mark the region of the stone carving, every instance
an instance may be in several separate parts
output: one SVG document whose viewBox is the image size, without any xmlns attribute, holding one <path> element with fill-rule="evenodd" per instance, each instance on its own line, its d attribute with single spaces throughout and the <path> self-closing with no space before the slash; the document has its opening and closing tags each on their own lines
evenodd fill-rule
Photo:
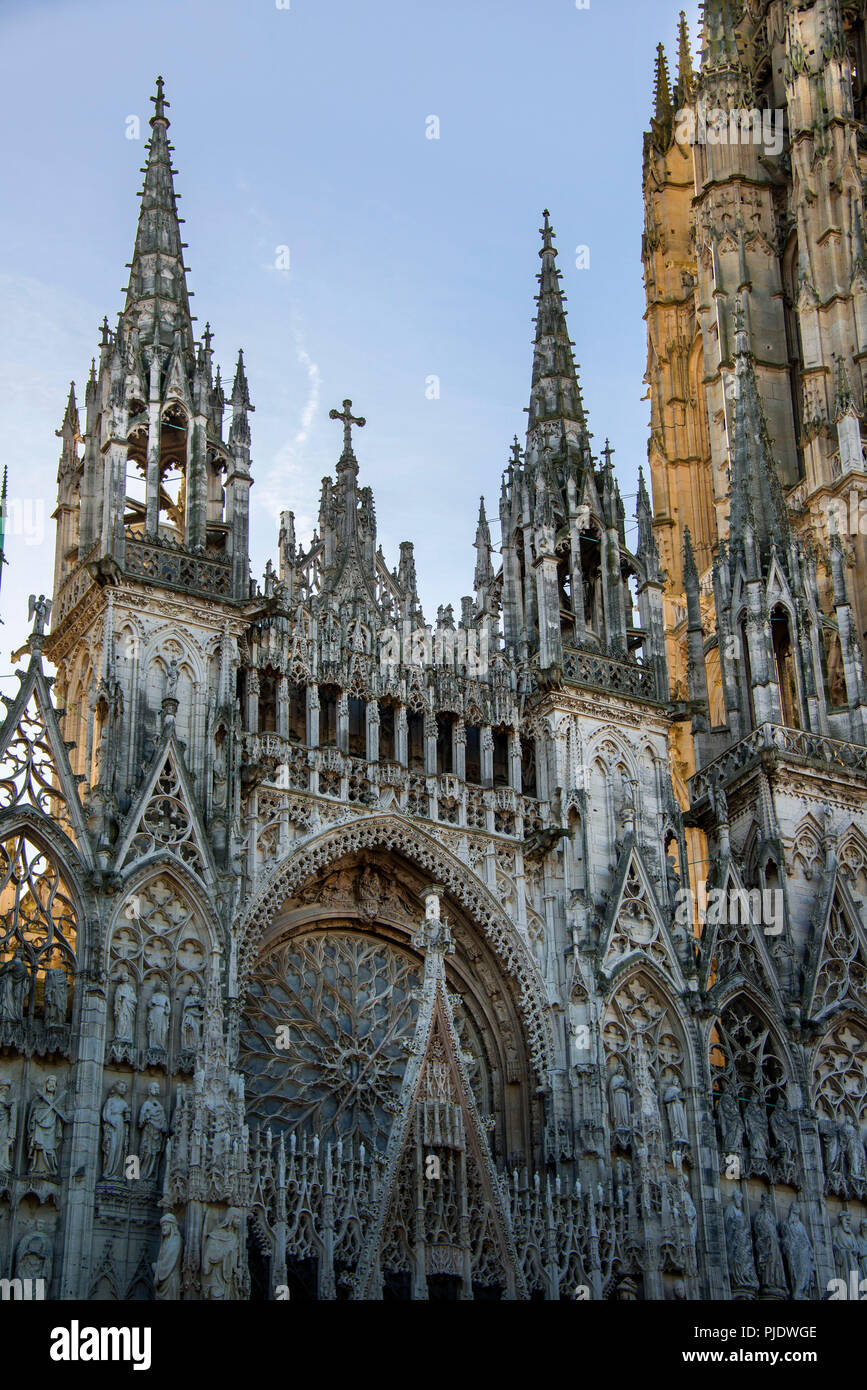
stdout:
<svg viewBox="0 0 867 1390">
<path fill-rule="evenodd" d="M 171 1011 L 171 1004 L 168 996 L 162 986 L 158 985 L 152 994 L 148 1004 L 147 1015 L 147 1038 L 149 1050 L 164 1051 L 166 1047 Z"/>
<path fill-rule="evenodd" d="M 237 1208 L 230 1208 L 221 1222 L 212 1229 L 204 1240 L 201 1274 L 203 1296 L 210 1300 L 234 1300 L 242 1296 L 243 1270 L 241 1259 L 241 1226 L 242 1214 Z"/>
<path fill-rule="evenodd" d="M 18 952 L 0 968 L 0 1023 L 17 1023 L 23 1020 L 29 984 L 29 973 L 25 962 Z"/>
<path fill-rule="evenodd" d="M 668 1119 L 668 1125 L 671 1142 L 674 1147 L 688 1146 L 689 1141 L 687 1119 L 682 1090 L 675 1081 L 664 1088 L 663 1099 Z"/>
<path fill-rule="evenodd" d="M 35 1174 L 43 1173 L 56 1176 L 59 1149 L 63 1124 L 68 1123 L 69 1117 L 61 1111 L 59 1098 L 57 1094 L 57 1081 L 55 1075 L 49 1075 L 41 1088 L 37 1088 L 30 1106 L 27 1128 L 27 1147 L 30 1171 Z"/>
<path fill-rule="evenodd" d="M 748 1098 L 744 1108 L 744 1122 L 749 1149 L 752 1171 L 763 1172 L 767 1170 L 769 1147 L 769 1137 L 767 1116 L 764 1107 L 758 1098 L 753 1095 Z"/>
<path fill-rule="evenodd" d="M 15 1090 L 11 1081 L 3 1079 L 0 1083 L 0 1173 L 10 1173 L 13 1168 L 15 1141 L 17 1134 L 17 1100 Z"/>
<path fill-rule="evenodd" d="M 763 1294 L 779 1297 L 787 1297 L 787 1289 L 783 1259 L 778 1236 L 777 1225 L 770 1194 L 766 1191 L 761 1197 L 759 1209 L 753 1220 L 753 1235 L 757 1269 Z"/>
<path fill-rule="evenodd" d="M 66 972 L 61 968 L 46 969 L 44 980 L 43 1013 L 46 1028 L 57 1028 L 64 1027 L 66 1023 L 68 992 L 68 982 Z"/>
<path fill-rule="evenodd" d="M 863 1276 L 861 1265 L 861 1253 L 858 1239 L 853 1228 L 851 1214 L 847 1211 L 842 1211 L 839 1216 L 837 1225 L 834 1229 L 832 1239 L 837 1277 L 845 1281 L 848 1289 L 850 1278 L 853 1271 L 859 1281 Z"/>
<path fill-rule="evenodd" d="M 864 1145 L 857 1129 L 851 1118 L 846 1117 L 840 1127 L 840 1136 L 846 1168 L 848 1175 L 854 1183 L 860 1183 L 864 1180 L 865 1162 L 865 1156 Z"/>
<path fill-rule="evenodd" d="M 724 1222 L 729 1272 L 733 1295 L 752 1297 L 758 1290 L 759 1284 L 755 1268 L 749 1221 L 744 1209 L 742 1193 L 736 1188 L 725 1211 Z"/>
<path fill-rule="evenodd" d="M 129 1104 L 126 1099 L 127 1083 L 119 1079 L 112 1087 L 102 1108 L 102 1135 L 103 1177 L 111 1179 L 122 1177 L 124 1160 L 126 1156 L 131 1112 Z"/>
<path fill-rule="evenodd" d="M 157 1175 L 164 1144 L 168 1129 L 168 1123 L 164 1107 L 159 1099 L 160 1091 L 159 1083 L 153 1080 L 148 1087 L 148 1096 L 139 1108 L 138 1123 L 140 1135 L 139 1142 L 139 1155 L 141 1162 L 141 1177 L 146 1180 Z"/>
<path fill-rule="evenodd" d="M 129 971 L 124 967 L 118 973 L 113 1003 L 114 1041 L 132 1043 L 135 1037 L 135 1024 L 137 1000 L 137 992 Z"/>
<path fill-rule="evenodd" d="M 800 1203 L 793 1201 L 782 1229 L 782 1242 L 789 1274 L 792 1298 L 798 1300 L 807 1299 L 815 1268 L 815 1260 L 811 1242 L 801 1218 Z"/>
<path fill-rule="evenodd" d="M 46 1223 L 38 1218 L 32 1227 L 22 1238 L 17 1247 L 15 1263 L 15 1277 L 34 1280 L 43 1279 L 47 1289 L 50 1283 L 53 1260 L 53 1240 L 48 1236 Z"/>
<path fill-rule="evenodd" d="M 738 1154 L 742 1152 L 744 1144 L 744 1126 L 737 1099 L 726 1090 L 720 1096 L 717 1107 L 717 1114 L 720 1130 L 721 1144 L 723 1155 L 731 1153 Z"/>
<path fill-rule="evenodd" d="M 161 1242 L 157 1260 L 153 1267 L 155 1292 L 155 1297 L 159 1300 L 178 1300 L 181 1296 L 181 1265 L 183 1253 L 183 1241 L 176 1218 L 170 1213 L 164 1213 L 160 1221 Z"/>
<path fill-rule="evenodd" d="M 201 1044 L 204 1001 L 202 995 L 196 990 L 191 990 L 184 999 L 181 1018 L 181 1050 L 194 1052 Z"/>
</svg>

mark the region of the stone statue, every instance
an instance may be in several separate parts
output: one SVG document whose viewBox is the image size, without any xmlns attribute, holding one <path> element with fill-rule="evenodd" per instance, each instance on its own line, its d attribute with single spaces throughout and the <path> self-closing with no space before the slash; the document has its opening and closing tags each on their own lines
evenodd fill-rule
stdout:
<svg viewBox="0 0 867 1390">
<path fill-rule="evenodd" d="M 127 1083 L 119 1079 L 112 1087 L 107 1097 L 102 1110 L 103 1130 L 102 1134 L 103 1176 L 107 1178 L 119 1178 L 123 1176 L 123 1164 L 126 1156 L 131 1110 L 126 1098 Z"/>
<path fill-rule="evenodd" d="M 830 1182 L 836 1175 L 840 1154 L 840 1137 L 838 1128 L 832 1119 L 824 1118 L 819 1121 L 819 1129 L 822 1146 L 824 1167 L 826 1180 Z"/>
<path fill-rule="evenodd" d="M 720 1128 L 722 1148 L 724 1153 L 741 1153 L 744 1145 L 744 1127 L 737 1099 L 726 1090 L 720 1096 L 717 1108 L 717 1115 Z"/>
<path fill-rule="evenodd" d="M 56 1077 L 49 1074 L 41 1089 L 37 1089 L 30 1107 L 27 1128 L 27 1145 L 30 1171 L 35 1174 L 41 1173 L 56 1174 L 59 1144 L 62 1136 L 62 1125 L 68 1122 L 68 1117 L 60 1111 Z"/>
<path fill-rule="evenodd" d="M 26 963 L 18 952 L 0 970 L 0 1023 L 17 1023 L 23 1020 L 29 984 L 29 973 Z"/>
<path fill-rule="evenodd" d="M 613 1130 L 628 1130 L 630 1126 L 630 1103 L 628 1083 L 622 1071 L 618 1069 L 612 1072 L 609 1083 L 609 1098 L 611 1122 Z"/>
<path fill-rule="evenodd" d="M 815 1265 L 813 1250 L 809 1237 L 801 1219 L 800 1203 L 793 1202 L 782 1230 L 782 1241 L 789 1272 L 793 1300 L 802 1300 L 806 1298 L 812 1281 Z"/>
<path fill-rule="evenodd" d="M 760 1205 L 753 1222 L 753 1232 L 756 1262 L 762 1291 L 768 1293 L 776 1293 L 784 1297 L 788 1292 L 776 1221 L 769 1192 L 763 1192 Z"/>
<path fill-rule="evenodd" d="M 176 699 L 179 676 L 179 669 L 177 660 L 172 657 L 167 668 L 164 699 Z"/>
<path fill-rule="evenodd" d="M 741 1192 L 736 1189 L 725 1212 L 724 1223 L 729 1272 L 733 1293 L 756 1292 L 759 1287 L 755 1269 L 749 1221 L 743 1209 L 743 1200 Z"/>
<path fill-rule="evenodd" d="M 115 991 L 113 1005 L 114 1029 L 114 1042 L 133 1042 L 135 1037 L 135 1022 L 137 998 L 136 988 L 127 969 L 123 967 L 117 977 L 118 981 Z"/>
<path fill-rule="evenodd" d="M 0 1083 L 0 1173 L 11 1173 L 13 1168 L 15 1140 L 17 1133 L 17 1103 L 14 1089 L 11 1081 L 5 1080 Z"/>
<path fill-rule="evenodd" d="M 50 1281 L 53 1261 L 53 1242 L 48 1236 L 45 1222 L 37 1218 L 32 1229 L 23 1236 L 17 1247 L 15 1263 L 15 1278 L 45 1279 L 46 1289 Z"/>
<path fill-rule="evenodd" d="M 60 1028 L 65 1026 L 66 1022 L 68 991 L 68 981 L 65 971 L 61 968 L 46 969 L 44 980 L 43 1009 L 44 1024 L 48 1028 Z"/>
<path fill-rule="evenodd" d="M 138 1124 L 140 1133 L 139 1152 L 141 1163 L 141 1178 L 156 1177 L 168 1128 L 168 1124 L 165 1110 L 159 1098 L 160 1090 L 159 1083 L 153 1080 L 148 1087 L 148 1096 L 142 1104 L 138 1117 Z"/>
<path fill-rule="evenodd" d="M 635 1052 L 635 1081 L 639 1099 L 639 1110 L 643 1127 L 648 1133 L 661 1132 L 661 1120 L 657 1098 L 654 1090 L 646 1048 L 643 1040 L 639 1039 Z"/>
<path fill-rule="evenodd" d="M 763 1103 L 754 1095 L 748 1099 L 744 1109 L 744 1122 L 751 1160 L 754 1168 L 765 1169 L 768 1161 L 769 1137 L 767 1116 Z"/>
<path fill-rule="evenodd" d="M 865 1161 L 864 1147 L 858 1130 L 851 1118 L 847 1117 L 843 1120 L 840 1130 L 840 1136 L 848 1173 L 853 1182 L 863 1182 Z"/>
<path fill-rule="evenodd" d="M 187 995 L 183 1004 L 181 1020 L 181 1049 L 185 1051 L 193 1051 L 197 1050 L 201 1042 L 203 1014 L 203 1000 L 201 995 L 196 989 L 192 989 Z"/>
<path fill-rule="evenodd" d="M 157 1050 L 165 1050 L 166 1046 L 171 1012 L 170 999 L 159 982 L 148 1003 L 147 1018 L 147 1039 L 149 1048 Z"/>
<path fill-rule="evenodd" d="M 867 1278 L 867 1218 L 861 1220 L 858 1241 L 859 1263 L 863 1277 Z"/>
<path fill-rule="evenodd" d="M 183 1251 L 183 1241 L 176 1218 L 170 1213 L 164 1213 L 160 1221 L 161 1242 L 157 1260 L 153 1268 L 156 1300 L 179 1300 L 181 1295 L 181 1263 Z"/>
<path fill-rule="evenodd" d="M 850 1213 L 844 1210 L 840 1213 L 837 1226 L 834 1230 L 832 1239 L 837 1277 L 844 1280 L 848 1289 L 851 1272 L 855 1271 L 856 1279 L 860 1280 L 863 1274 L 861 1267 L 861 1258 L 858 1239 L 852 1227 L 852 1218 Z"/>
<path fill-rule="evenodd" d="M 785 1174 L 790 1175 L 794 1170 L 797 1154 L 797 1139 L 793 1121 L 784 1106 L 776 1106 L 771 1109 L 770 1122 L 770 1130 L 775 1143 L 775 1158 Z"/>
<path fill-rule="evenodd" d="M 666 1109 L 672 1145 L 677 1146 L 688 1145 L 689 1141 L 686 1111 L 683 1100 L 683 1093 L 678 1083 L 674 1080 L 664 1088 L 663 1099 Z"/>
<path fill-rule="evenodd" d="M 202 1293 L 208 1300 L 231 1300 L 239 1297 L 242 1274 L 241 1259 L 241 1212 L 236 1208 L 230 1208 L 221 1223 L 214 1227 L 205 1238 L 202 1263 Z"/>
<path fill-rule="evenodd" d="M 682 1170 L 678 1176 L 678 1199 L 687 1239 L 687 1273 L 696 1273 L 697 1219 L 697 1212 L 690 1192 L 686 1174 Z"/>
</svg>

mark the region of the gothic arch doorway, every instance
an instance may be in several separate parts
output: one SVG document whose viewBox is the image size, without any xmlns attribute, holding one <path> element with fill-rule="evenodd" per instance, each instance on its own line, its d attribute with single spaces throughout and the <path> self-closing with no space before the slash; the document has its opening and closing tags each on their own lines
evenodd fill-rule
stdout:
<svg viewBox="0 0 867 1390">
<path fill-rule="evenodd" d="M 351 851 L 322 868 L 277 906 L 265 931 L 247 985 L 240 1027 L 240 1065 L 244 1074 L 250 1127 L 295 1136 L 294 1143 L 365 1145 L 366 1152 L 386 1150 L 417 1019 L 423 964 L 412 940 L 424 915 L 422 894 L 427 882 L 421 869 L 390 849 L 379 847 Z M 466 910 L 449 896 L 444 905 L 456 947 L 445 966 L 452 1007 L 476 1104 L 488 1127 L 491 1150 L 498 1165 L 522 1165 L 534 1160 L 541 1122 L 514 985 Z"/>
</svg>

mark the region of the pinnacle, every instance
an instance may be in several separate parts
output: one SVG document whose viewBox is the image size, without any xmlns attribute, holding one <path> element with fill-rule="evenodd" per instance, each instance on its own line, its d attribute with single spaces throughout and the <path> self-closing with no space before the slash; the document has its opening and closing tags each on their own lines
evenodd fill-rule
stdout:
<svg viewBox="0 0 867 1390">
<path fill-rule="evenodd" d="M 183 253 L 171 156 L 172 148 L 167 138 L 168 122 L 162 77 L 158 77 L 156 95 L 152 98 L 154 113 L 150 120 L 151 137 L 148 143 L 143 185 L 139 195 L 141 203 L 124 310 L 125 318 L 131 316 L 137 321 L 143 341 L 151 341 L 156 337 L 166 343 L 180 327 L 186 345 L 192 342 L 192 325 Z"/>
</svg>

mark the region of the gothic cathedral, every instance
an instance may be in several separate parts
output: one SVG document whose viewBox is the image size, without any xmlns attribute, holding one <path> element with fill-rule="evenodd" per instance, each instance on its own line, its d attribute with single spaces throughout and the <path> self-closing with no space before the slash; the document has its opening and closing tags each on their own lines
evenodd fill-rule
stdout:
<svg viewBox="0 0 867 1390">
<path fill-rule="evenodd" d="M 608 444 L 595 454 L 565 317 L 553 228 L 543 213 L 527 437 L 514 443 L 501 479 L 499 555 L 479 506 L 472 594 L 425 620 L 409 540 L 392 568 L 377 541 L 373 492 L 359 478 L 365 423 L 349 398 L 333 410 L 337 464 L 323 482 L 316 533 L 298 538 L 289 509 L 261 582 L 250 577 L 251 399 L 241 353 L 229 389 L 191 318 L 162 81 L 158 79 L 126 301 L 114 328 L 106 320 L 80 412 L 72 389 L 61 426 L 53 596 L 37 596 L 0 735 L 0 1278 L 42 1279 L 51 1299 L 443 1299 L 824 1299 L 834 1278 L 867 1277 L 867 519 L 867 442 L 867 258 L 862 178 L 867 169 L 867 37 L 861 0 L 706 0 L 697 68 L 682 17 L 676 82 L 659 48 L 653 125 L 643 145 L 651 488 L 639 482 L 634 553 Z M 753 113 L 763 140 L 707 138 L 719 114 Z"/>
</svg>

